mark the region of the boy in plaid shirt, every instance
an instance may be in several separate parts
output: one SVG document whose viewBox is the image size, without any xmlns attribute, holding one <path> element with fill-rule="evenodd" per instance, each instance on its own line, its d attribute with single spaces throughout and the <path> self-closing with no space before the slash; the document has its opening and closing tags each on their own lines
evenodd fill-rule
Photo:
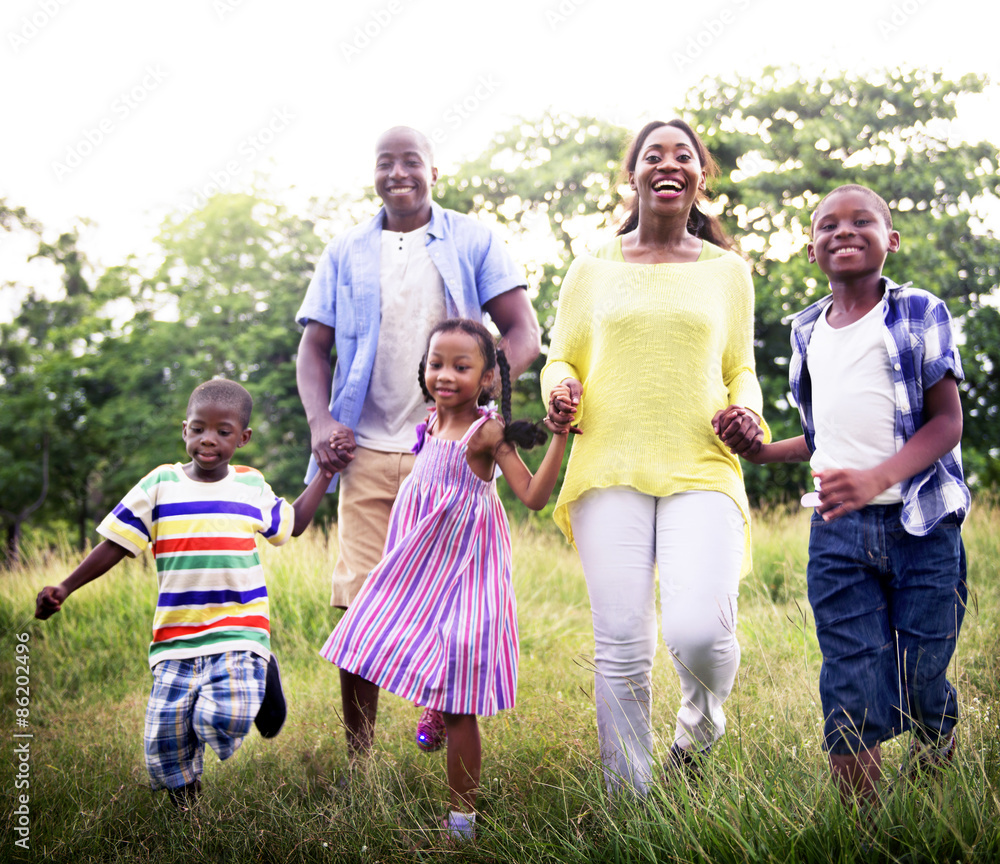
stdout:
<svg viewBox="0 0 1000 864">
<path fill-rule="evenodd" d="M 957 385 L 963 375 L 946 305 L 932 294 L 882 277 L 886 255 L 900 248 L 887 203 L 867 187 L 850 185 L 835 189 L 821 201 L 813 215 L 808 255 L 830 280 L 831 293 L 792 319 L 791 391 L 800 412 L 804 435 L 768 445 L 727 432 L 728 416 L 717 429 L 724 442 L 753 463 L 810 461 L 818 492 L 802 500 L 816 505 L 811 522 L 807 582 L 823 659 L 820 686 L 831 771 L 845 799 L 873 797 L 881 777 L 881 742 L 911 729 L 910 776 L 943 768 L 952 761 L 956 747 L 957 691 L 945 676 L 962 623 L 966 600 L 966 559 L 959 528 L 971 504 L 961 465 L 962 412 Z"/>
</svg>

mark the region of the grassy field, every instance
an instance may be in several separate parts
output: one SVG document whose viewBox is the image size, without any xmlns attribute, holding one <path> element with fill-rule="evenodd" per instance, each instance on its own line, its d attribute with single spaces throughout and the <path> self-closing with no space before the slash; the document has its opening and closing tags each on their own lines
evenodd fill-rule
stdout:
<svg viewBox="0 0 1000 864">
<path fill-rule="evenodd" d="M 820 660 L 805 594 L 807 513 L 759 515 L 755 523 L 755 571 L 742 588 L 739 631 L 744 660 L 727 709 L 729 729 L 698 788 L 666 784 L 642 802 L 605 799 L 596 753 L 589 606 L 576 554 L 554 533 L 515 528 L 514 551 L 522 653 L 518 707 L 482 722 L 484 759 L 480 838 L 474 846 L 449 852 L 438 829 L 446 797 L 444 754 L 421 754 L 411 742 L 418 711 L 390 694 L 382 694 L 375 754 L 366 772 L 348 785 L 336 670 L 316 655 L 337 617 L 326 604 L 335 540 L 317 527 L 282 549 L 263 549 L 272 600 L 273 644 L 282 666 L 291 715 L 279 738 L 266 742 L 254 732 L 228 763 L 206 755 L 205 793 L 192 818 L 178 818 L 165 795 L 149 793 L 142 753 L 143 716 L 150 683 L 146 654 L 156 577 L 149 561 L 130 561 L 71 597 L 62 612 L 49 622 L 33 621 L 34 596 L 42 585 L 60 581 L 79 557 L 67 549 L 33 553 L 21 571 L 0 574 L 0 624 L 6 778 L 0 860 L 163 862 L 379 862 L 453 860 L 519 862 L 1000 861 L 1000 624 L 1000 509 L 977 505 L 964 531 L 970 562 L 970 603 L 951 676 L 962 695 L 961 747 L 955 769 L 938 785 L 918 788 L 894 782 L 876 812 L 859 814 L 841 806 L 826 777 L 817 689 Z M 679 689 L 665 650 L 661 647 L 654 672 L 655 722 L 663 753 L 669 745 Z M 15 684 L 23 683 L 25 654 L 31 685 L 26 728 L 17 726 Z M 884 748 L 888 777 L 902 761 L 908 741 L 899 739 Z M 19 807 L 29 810 L 29 850 L 16 846 Z M 16 748 L 28 741 L 30 758 L 19 763 Z"/>
</svg>

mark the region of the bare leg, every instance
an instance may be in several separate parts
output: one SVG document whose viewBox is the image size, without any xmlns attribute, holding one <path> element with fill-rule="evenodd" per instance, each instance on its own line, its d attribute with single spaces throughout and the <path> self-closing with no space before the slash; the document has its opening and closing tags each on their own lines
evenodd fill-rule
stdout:
<svg viewBox="0 0 1000 864">
<path fill-rule="evenodd" d="M 832 772 L 843 800 L 848 803 L 855 801 L 869 801 L 875 797 L 881 776 L 881 748 L 877 745 L 870 749 L 862 750 L 856 754 L 837 755 L 831 754 L 829 758 Z"/>
<path fill-rule="evenodd" d="M 375 726 L 379 692 L 377 685 L 341 668 L 340 675 L 343 717 L 347 732 L 347 740 L 349 761 L 353 762 L 357 757 L 366 755 L 371 749 Z"/>
<path fill-rule="evenodd" d="M 447 771 L 451 796 L 450 801 L 452 810 L 467 813 L 474 813 L 481 772 L 481 742 L 477 715 L 443 713 L 447 730 Z"/>
</svg>

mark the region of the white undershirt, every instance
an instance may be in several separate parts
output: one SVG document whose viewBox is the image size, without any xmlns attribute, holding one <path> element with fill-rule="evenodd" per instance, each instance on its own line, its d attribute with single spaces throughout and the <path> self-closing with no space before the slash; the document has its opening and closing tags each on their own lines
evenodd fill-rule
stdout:
<svg viewBox="0 0 1000 864">
<path fill-rule="evenodd" d="M 445 290 L 443 281 L 426 248 L 428 224 L 408 233 L 383 230 L 381 240 L 380 274 L 381 316 L 378 345 L 367 396 L 355 432 L 356 441 L 360 446 L 384 452 L 408 452 L 415 442 L 415 425 L 426 418 L 427 407 L 417 381 L 418 364 L 423 355 L 431 329 L 446 317 Z"/>
<path fill-rule="evenodd" d="M 817 321 L 808 344 L 808 369 L 812 384 L 812 399 L 815 430 L 815 449 L 809 464 L 815 472 L 835 468 L 868 469 L 880 464 L 897 453 L 894 433 L 896 409 L 890 361 L 883 334 L 884 299 L 862 318 L 842 328 L 831 328 L 824 313 Z M 895 484 L 867 503 L 876 504 L 897 503 L 901 501 L 900 484 Z"/>
</svg>

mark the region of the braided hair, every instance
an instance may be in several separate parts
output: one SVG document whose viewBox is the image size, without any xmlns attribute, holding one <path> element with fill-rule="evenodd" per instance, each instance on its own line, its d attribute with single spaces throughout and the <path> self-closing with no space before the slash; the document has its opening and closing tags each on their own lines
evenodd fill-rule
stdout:
<svg viewBox="0 0 1000 864">
<path fill-rule="evenodd" d="M 462 332 L 476 340 L 483 358 L 485 370 L 498 368 L 501 387 L 501 413 L 504 423 L 503 440 L 525 450 L 546 442 L 547 434 L 542 424 L 522 420 L 511 422 L 511 395 L 510 366 L 504 352 L 496 347 L 493 336 L 481 322 L 464 318 L 450 318 L 436 325 L 429 334 L 427 346 L 436 334 L 448 332 Z M 418 381 L 426 402 L 432 402 L 433 398 L 426 386 L 425 376 L 427 356 L 426 351 L 418 366 Z M 484 389 L 480 394 L 478 404 L 483 405 L 488 404 L 495 394 Z"/>
</svg>

